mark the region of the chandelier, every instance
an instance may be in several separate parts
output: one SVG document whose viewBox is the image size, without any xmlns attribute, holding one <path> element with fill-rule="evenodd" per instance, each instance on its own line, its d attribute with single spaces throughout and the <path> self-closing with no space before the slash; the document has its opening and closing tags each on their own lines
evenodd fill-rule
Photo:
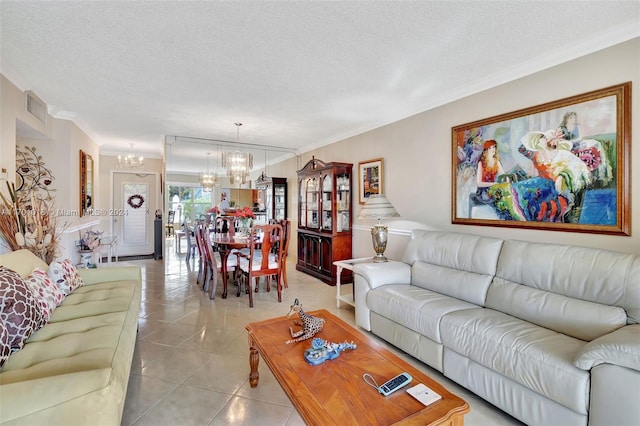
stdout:
<svg viewBox="0 0 640 426">
<path fill-rule="evenodd" d="M 211 192 L 215 184 L 217 179 L 215 173 L 210 175 L 209 168 L 209 160 L 210 154 L 208 151 L 207 156 L 207 169 L 206 173 L 202 173 L 200 176 L 200 184 L 205 192 Z"/>
<path fill-rule="evenodd" d="M 130 144 L 130 149 L 128 153 L 124 155 L 118 155 L 118 164 L 119 168 L 126 169 L 138 169 L 144 166 L 144 159 L 142 155 L 136 156 L 133 152 L 133 148 L 134 144 Z"/>
<path fill-rule="evenodd" d="M 240 152 L 239 147 L 240 143 L 239 139 L 239 130 L 242 123 L 234 123 L 237 128 L 237 147 L 235 152 L 228 151 L 223 153 L 222 162 L 227 171 L 227 176 L 229 177 L 231 185 L 237 182 L 245 185 L 247 179 L 246 179 L 253 166 L 253 155 L 250 153 L 246 153 Z"/>
</svg>

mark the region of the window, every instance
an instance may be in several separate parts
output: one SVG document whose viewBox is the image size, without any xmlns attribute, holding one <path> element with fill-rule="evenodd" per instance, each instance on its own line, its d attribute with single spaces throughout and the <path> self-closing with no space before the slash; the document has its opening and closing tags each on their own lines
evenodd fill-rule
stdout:
<svg viewBox="0 0 640 426">
<path fill-rule="evenodd" d="M 176 223 L 183 223 L 186 218 L 191 224 L 212 206 L 212 196 L 213 192 L 207 192 L 201 187 L 175 186 L 169 186 L 168 197 L 168 210 L 174 210 L 176 213 Z"/>
</svg>

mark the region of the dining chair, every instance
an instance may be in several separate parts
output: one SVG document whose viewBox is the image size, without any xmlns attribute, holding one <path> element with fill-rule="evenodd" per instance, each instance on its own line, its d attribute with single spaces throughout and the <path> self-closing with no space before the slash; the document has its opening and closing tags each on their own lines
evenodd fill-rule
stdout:
<svg viewBox="0 0 640 426">
<path fill-rule="evenodd" d="M 194 238 L 199 255 L 198 268 L 198 273 L 196 282 L 200 288 L 204 287 L 204 281 L 200 281 L 206 279 L 205 267 L 208 267 L 207 259 L 207 255 L 203 238 L 203 229 L 204 229 L 202 221 L 197 221 L 194 230 Z"/>
<path fill-rule="evenodd" d="M 235 216 L 217 216 L 215 220 L 215 232 L 222 233 L 229 233 L 230 236 L 235 234 Z"/>
<path fill-rule="evenodd" d="M 217 234 L 222 233 L 227 233 L 231 237 L 235 235 L 235 216 L 221 216 L 213 214 L 211 219 L 213 224 L 213 232 Z M 237 262 L 235 254 L 235 250 L 232 250 L 227 259 L 227 274 L 235 277 Z M 215 243 L 213 243 L 213 247 L 218 259 L 218 265 L 221 265 L 221 260 L 218 252 L 219 250 Z"/>
<path fill-rule="evenodd" d="M 215 299 L 218 277 L 218 273 L 224 273 L 236 277 L 236 269 L 237 261 L 236 256 L 229 256 L 227 260 L 227 269 L 223 272 L 221 259 L 219 253 L 213 250 L 213 245 L 211 239 L 211 233 L 206 223 L 199 222 L 196 231 L 196 236 L 201 252 L 202 267 L 199 271 L 197 282 L 201 289 L 209 294 L 211 299 Z M 212 281 L 214 285 L 210 285 Z"/>
<path fill-rule="evenodd" d="M 175 212 L 174 210 L 170 210 L 168 211 L 167 224 L 165 225 L 166 229 L 166 235 L 169 236 L 173 233 L 174 229 Z"/>
<path fill-rule="evenodd" d="M 183 227 L 183 232 L 184 232 L 187 245 L 187 250 L 186 261 L 188 264 L 192 256 L 195 258 L 195 254 L 197 247 L 195 240 L 195 238 L 192 238 L 194 232 L 188 224 L 189 223 L 185 220 Z"/>
<path fill-rule="evenodd" d="M 278 244 L 273 246 L 271 251 L 275 254 L 278 249 L 278 245 L 282 245 L 282 253 L 280 262 L 282 263 L 282 267 L 281 280 L 284 288 L 288 288 L 287 274 L 287 266 L 286 262 L 287 260 L 289 243 L 290 239 L 291 225 L 291 221 L 284 219 L 270 219 L 269 222 L 271 224 L 278 224 L 282 226 L 283 230 L 282 238 L 276 243 Z M 270 290 L 269 282 L 267 282 L 266 289 L 267 291 L 271 291 Z M 256 285 L 255 292 L 259 292 L 259 285 Z M 242 249 L 243 253 L 249 249 Z"/>
<path fill-rule="evenodd" d="M 203 241 L 206 253 L 207 266 L 206 271 L 206 276 L 204 282 L 203 291 L 208 292 L 211 299 L 215 299 L 218 279 L 218 274 L 220 271 L 220 259 L 216 257 L 216 254 L 213 250 L 213 246 L 210 239 L 210 234 L 204 226 L 201 232 L 203 237 L 202 240 Z M 212 280 L 212 285 L 210 285 Z"/>
<path fill-rule="evenodd" d="M 291 221 L 284 219 L 270 219 L 269 224 L 278 224 L 282 226 L 283 230 L 282 237 L 272 248 L 271 252 L 275 254 L 278 249 L 278 245 L 282 245 L 282 253 L 280 263 L 281 261 L 282 267 L 281 280 L 284 288 L 288 288 L 287 271 L 287 260 L 291 229 Z M 265 286 L 268 293 L 270 290 L 270 286 L 268 281 Z M 259 285 L 256 285 L 255 292 L 259 292 Z M 243 249 L 242 252 L 248 252 L 248 249 Z"/>
<path fill-rule="evenodd" d="M 275 220 L 275 223 L 281 225 L 283 229 L 282 240 L 278 243 L 282 245 L 281 261 L 282 269 L 281 277 L 283 284 L 284 288 L 288 288 L 287 273 L 287 261 L 291 230 L 291 221 L 286 219 L 282 220 Z"/>
<path fill-rule="evenodd" d="M 283 245 L 280 243 L 283 236 L 283 229 L 281 225 L 277 224 L 269 224 L 265 225 L 256 225 L 252 227 L 248 241 L 249 253 L 242 252 L 238 251 L 236 255 L 238 264 L 238 279 L 242 279 L 247 288 L 249 296 L 249 306 L 253 308 L 253 293 L 255 292 L 254 283 L 257 285 L 257 280 L 261 277 L 266 277 L 267 283 L 267 291 L 270 291 L 270 281 L 273 276 L 276 280 L 276 286 L 278 294 L 278 301 L 282 302 L 282 286 L 281 282 L 282 264 L 282 253 Z M 238 284 L 238 296 L 240 295 L 242 285 Z"/>
</svg>

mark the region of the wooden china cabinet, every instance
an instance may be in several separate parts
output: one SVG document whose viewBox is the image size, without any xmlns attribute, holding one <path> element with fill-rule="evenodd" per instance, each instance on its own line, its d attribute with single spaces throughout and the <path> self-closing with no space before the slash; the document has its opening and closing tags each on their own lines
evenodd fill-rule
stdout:
<svg viewBox="0 0 640 426">
<path fill-rule="evenodd" d="M 298 257 L 296 269 L 314 276 L 331 285 L 336 285 L 337 272 L 333 262 L 352 258 L 352 164 L 335 162 L 325 163 L 313 157 L 298 173 Z M 350 270 L 342 275 L 342 282 L 351 282 L 352 278 Z"/>
<path fill-rule="evenodd" d="M 264 216 L 264 221 L 268 222 L 273 219 L 278 220 L 283 220 L 287 219 L 287 178 L 272 177 L 268 177 L 263 174 L 254 182 L 258 192 L 258 198 L 264 205 L 264 209 L 260 209 L 256 216 Z"/>
</svg>

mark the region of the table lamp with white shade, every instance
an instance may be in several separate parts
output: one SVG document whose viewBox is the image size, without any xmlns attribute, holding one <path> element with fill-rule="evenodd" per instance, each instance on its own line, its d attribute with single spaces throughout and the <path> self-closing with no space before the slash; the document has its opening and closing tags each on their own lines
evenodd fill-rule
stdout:
<svg viewBox="0 0 640 426">
<path fill-rule="evenodd" d="M 388 230 L 387 226 L 381 224 L 379 220 L 396 217 L 400 217 L 400 215 L 384 195 L 370 195 L 360 211 L 357 219 L 378 219 L 378 223 L 371 228 L 371 232 L 373 245 L 376 254 L 373 258 L 374 263 L 389 261 L 384 255 L 384 251 L 386 250 Z"/>
</svg>

